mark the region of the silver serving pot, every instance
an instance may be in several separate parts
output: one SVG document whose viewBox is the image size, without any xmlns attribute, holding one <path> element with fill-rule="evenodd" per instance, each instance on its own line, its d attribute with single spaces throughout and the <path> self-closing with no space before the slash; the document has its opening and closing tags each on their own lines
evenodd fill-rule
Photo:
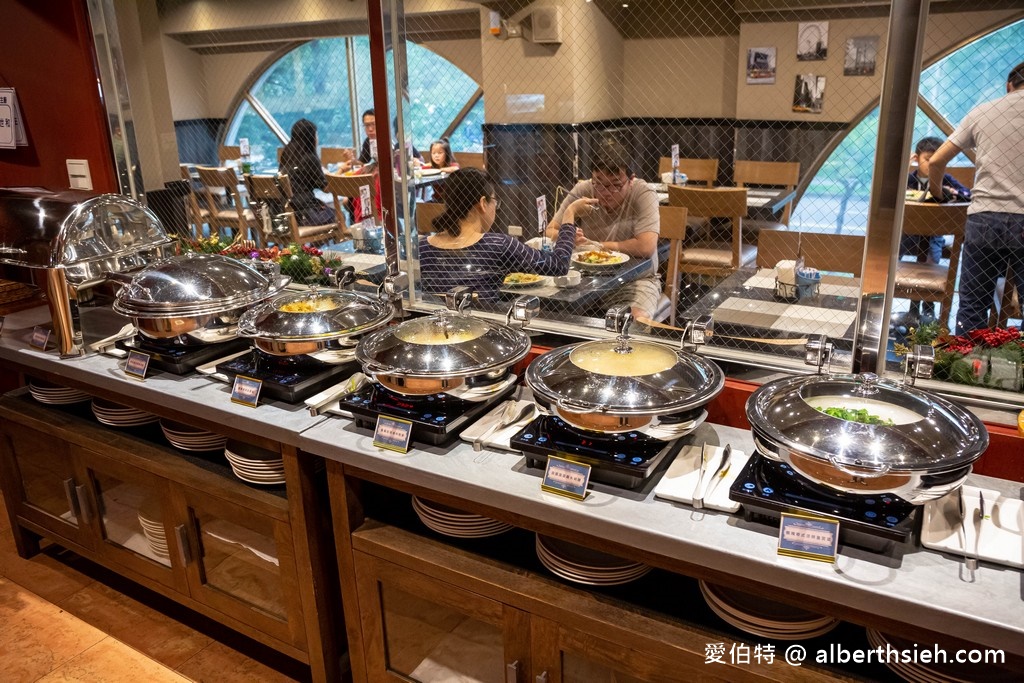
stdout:
<svg viewBox="0 0 1024 683">
<path fill-rule="evenodd" d="M 608 312 L 605 326 L 621 333 L 617 339 L 585 342 L 559 347 L 536 358 L 527 369 L 526 380 L 537 401 L 577 428 L 606 433 L 626 432 L 650 426 L 676 426 L 697 420 L 703 415 L 703 407 L 720 393 L 724 385 L 724 375 L 717 365 L 694 353 L 660 343 L 628 338 L 628 328 L 632 317 L 627 308 L 616 308 Z M 702 343 L 712 332 L 710 318 L 687 324 L 683 343 Z"/>
<path fill-rule="evenodd" d="M 235 338 L 240 317 L 248 307 L 280 292 L 289 284 L 290 278 L 280 275 L 273 264 L 249 263 L 221 255 L 189 253 L 154 262 L 134 274 L 107 274 L 110 279 L 124 283 L 113 304 L 114 311 L 131 318 L 141 334 L 146 337 L 183 343 L 193 342 L 206 343 L 225 341 Z"/>
<path fill-rule="evenodd" d="M 970 473 L 972 464 L 988 446 L 988 434 L 980 418 L 945 399 L 911 387 L 909 381 L 898 382 L 867 373 L 858 375 L 823 375 L 786 378 L 760 386 L 749 398 L 745 407 L 758 451 L 769 459 L 785 462 L 807 479 L 840 491 L 858 494 L 893 494 L 915 505 L 944 496 L 959 487 Z M 873 420 L 873 425 L 857 420 Z"/>
<path fill-rule="evenodd" d="M 468 288 L 457 288 L 446 295 L 447 309 L 442 309 L 431 315 L 410 320 L 378 330 L 362 337 L 356 349 L 356 359 L 360 362 L 367 377 L 394 392 L 407 395 L 427 395 L 455 390 L 463 386 L 482 387 L 493 385 L 505 379 L 511 367 L 526 356 L 532 345 L 526 333 L 512 326 L 513 319 L 524 324 L 540 309 L 537 297 L 520 297 L 513 305 L 505 324 L 474 317 L 466 310 L 474 295 Z"/>
<path fill-rule="evenodd" d="M 251 338 L 255 347 L 267 353 L 278 356 L 290 356 L 337 349 L 341 341 L 377 328 L 391 320 L 394 314 L 394 307 L 385 299 L 355 292 L 311 289 L 307 292 L 290 292 L 278 295 L 246 310 L 238 322 L 238 336 Z"/>
</svg>

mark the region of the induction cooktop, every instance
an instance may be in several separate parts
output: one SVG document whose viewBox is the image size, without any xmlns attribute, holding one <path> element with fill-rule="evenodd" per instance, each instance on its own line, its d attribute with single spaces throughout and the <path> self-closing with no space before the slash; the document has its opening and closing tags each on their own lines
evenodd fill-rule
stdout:
<svg viewBox="0 0 1024 683">
<path fill-rule="evenodd" d="M 290 403 L 299 403 L 359 370 L 357 362 L 335 364 L 323 362 L 309 355 L 274 356 L 253 348 L 249 353 L 217 364 L 217 371 L 229 377 L 233 383 L 235 376 L 240 375 L 262 381 L 261 395 L 270 397 Z"/>
<path fill-rule="evenodd" d="M 198 367 L 223 356 L 239 352 L 250 346 L 250 342 L 245 339 L 236 339 L 210 344 L 181 345 L 161 342 L 138 335 L 130 338 L 117 341 L 114 347 L 126 351 L 136 351 L 150 355 L 150 367 L 178 375 L 188 375 Z"/>
</svg>

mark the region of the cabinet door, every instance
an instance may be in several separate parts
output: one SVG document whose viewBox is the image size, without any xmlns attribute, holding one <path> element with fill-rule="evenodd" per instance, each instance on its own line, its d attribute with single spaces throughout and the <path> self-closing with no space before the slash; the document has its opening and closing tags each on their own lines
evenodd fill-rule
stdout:
<svg viewBox="0 0 1024 683">
<path fill-rule="evenodd" d="M 446 681 L 478 681 L 484 683 L 527 683 L 529 674 L 529 618 L 526 613 L 431 577 L 357 551 L 354 555 L 368 679 L 372 682 L 413 680 L 423 683 L 440 683 Z"/>
<path fill-rule="evenodd" d="M 57 537 L 86 548 L 92 548 L 91 511 L 85 476 L 70 451 L 67 443 L 48 434 L 8 421 L 4 426 L 0 443 L 4 458 L 3 473 L 5 496 L 10 496 L 20 517 Z"/>
<path fill-rule="evenodd" d="M 286 519 L 277 519 L 209 496 L 187 488 L 180 488 L 176 504 L 178 516 L 186 522 L 181 533 L 189 592 L 193 599 L 204 603 L 269 635 L 304 649 L 306 644 L 291 530 Z"/>
<path fill-rule="evenodd" d="M 606 640 L 587 633 L 565 627 L 547 619 L 533 617 L 531 624 L 534 664 L 533 669 L 534 683 L 677 683 L 690 680 L 720 680 L 715 677 L 716 671 L 709 671 L 703 660 L 693 660 L 691 669 L 679 661 L 670 662 L 655 655 L 631 648 L 625 644 Z"/>
<path fill-rule="evenodd" d="M 85 470 L 96 513 L 93 517 L 96 537 L 95 549 L 100 555 L 149 578 L 182 591 L 186 590 L 183 562 L 172 560 L 182 557 L 175 535 L 176 526 L 170 504 L 167 481 L 130 465 L 115 461 L 72 444 L 70 448 Z"/>
</svg>

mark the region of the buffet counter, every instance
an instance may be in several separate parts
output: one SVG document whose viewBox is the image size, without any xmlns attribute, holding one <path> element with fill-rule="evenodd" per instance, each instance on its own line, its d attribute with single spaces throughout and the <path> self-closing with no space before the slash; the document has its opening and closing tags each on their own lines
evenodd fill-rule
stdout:
<svg viewBox="0 0 1024 683">
<path fill-rule="evenodd" d="M 922 548 L 893 546 L 884 554 L 843 546 L 835 565 L 777 555 L 778 530 L 733 514 L 693 508 L 653 497 L 654 480 L 635 492 L 595 483 L 583 502 L 541 491 L 541 471 L 529 468 L 520 453 L 474 449 L 462 440 L 449 447 L 414 447 L 405 455 L 373 447 L 371 435 L 343 417 L 311 417 L 305 406 L 263 400 L 256 409 L 230 402 L 230 386 L 199 375 L 181 377 L 155 372 L 143 382 L 127 377 L 117 359 L 96 355 L 67 360 L 28 346 L 33 327 L 49 322 L 48 310 L 40 308 L 7 315 L 0 339 L 0 363 L 5 371 L 23 373 L 283 453 L 287 477 L 286 500 L 279 519 L 291 526 L 275 538 L 294 543 L 301 610 L 279 633 L 262 641 L 310 664 L 315 679 L 334 679 L 345 632 L 355 679 L 381 680 L 383 642 L 370 606 L 381 596 L 386 577 L 421 577 L 402 590 L 441 600 L 450 586 L 466 591 L 468 605 L 483 597 L 505 608 L 471 607 L 473 613 L 505 620 L 505 651 L 530 664 L 514 676 L 540 680 L 541 652 L 528 634 L 575 627 L 610 642 L 627 630 L 636 637 L 627 650 L 649 648 L 660 661 L 686 660 L 697 675 L 730 675 L 706 667 L 704 643 L 760 642 L 758 638 L 691 621 L 689 608 L 667 614 L 655 607 L 632 608 L 631 597 L 564 585 L 537 571 L 535 559 L 519 561 L 493 542 L 451 541 L 408 522 L 410 494 L 512 525 L 520 536 L 537 532 L 654 566 L 670 591 L 683 590 L 675 581 L 707 580 L 929 644 L 1003 649 L 1012 665 L 1024 662 L 1024 582 L 1021 571 L 982 562 L 972 583 L 961 579 L 963 559 Z M 222 480 L 180 472 L 166 462 L 173 450 L 146 447 L 128 457 L 132 469 L 144 469 L 151 450 L 161 475 L 209 492 L 221 481 L 226 497 L 244 507 L 266 505 L 260 490 L 225 476 Z M 202 548 L 186 536 L 170 542 L 186 567 L 173 567 L 181 576 L 165 583 L 191 596 L 181 602 L 210 616 L 229 614 L 226 623 L 259 639 L 236 609 L 214 602 L 203 605 L 192 588 L 189 552 Z M 778 661 L 771 667 L 747 662 L 743 680 L 830 680 L 835 671 L 809 665 L 796 669 Z M 705 423 L 687 438 L 751 453 L 755 448 L 749 431 Z M 54 537 L 48 527 L 24 515 L 11 495 L 16 482 L 4 481 L 5 499 L 17 533 Z M 968 483 L 1020 500 L 1022 485 L 972 474 Z M 57 420 L 77 447 L 98 450 L 95 423 L 76 438 L 72 421 Z M 334 546 L 322 525 L 328 505 L 321 467 L 326 462 Z M 56 541 L 103 563 L 86 543 L 64 542 L 58 533 Z M 511 636 L 508 619 L 524 621 L 527 635 Z M 155 585 L 141 570 L 121 572 L 144 585 Z M 332 551 L 340 568 L 339 577 L 325 575 Z M 345 624 L 334 603 L 340 586 Z M 642 680 L 679 680 L 671 675 L 652 675 Z M 31 543 L 18 549 L 30 555 Z"/>
</svg>

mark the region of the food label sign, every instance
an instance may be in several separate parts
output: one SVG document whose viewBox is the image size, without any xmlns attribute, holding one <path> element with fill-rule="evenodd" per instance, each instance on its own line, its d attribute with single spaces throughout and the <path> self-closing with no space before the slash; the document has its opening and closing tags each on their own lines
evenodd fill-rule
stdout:
<svg viewBox="0 0 1024 683">
<path fill-rule="evenodd" d="M 134 350 L 130 350 L 125 365 L 124 371 L 126 375 L 132 378 L 140 380 L 144 380 L 147 372 L 151 356 L 148 354 Z"/>
<path fill-rule="evenodd" d="M 589 465 L 554 456 L 549 456 L 541 486 L 542 490 L 580 500 L 586 498 L 591 469 Z"/>
<path fill-rule="evenodd" d="M 413 423 L 407 420 L 379 415 L 376 424 L 373 441 L 373 446 L 402 453 L 408 453 Z"/>
<path fill-rule="evenodd" d="M 671 148 L 671 164 L 673 172 L 677 172 L 679 167 L 679 144 L 674 144 Z"/>
<path fill-rule="evenodd" d="M 831 563 L 835 562 L 838 547 L 839 533 L 839 520 L 831 519 L 783 513 L 781 519 L 777 554 Z"/>
<path fill-rule="evenodd" d="M 51 329 L 39 326 L 34 327 L 29 343 L 33 347 L 45 351 L 51 333 Z"/>
<path fill-rule="evenodd" d="M 237 375 L 232 386 L 231 397 L 232 402 L 256 408 L 258 400 L 262 385 L 262 380 L 243 376 Z"/>
</svg>

